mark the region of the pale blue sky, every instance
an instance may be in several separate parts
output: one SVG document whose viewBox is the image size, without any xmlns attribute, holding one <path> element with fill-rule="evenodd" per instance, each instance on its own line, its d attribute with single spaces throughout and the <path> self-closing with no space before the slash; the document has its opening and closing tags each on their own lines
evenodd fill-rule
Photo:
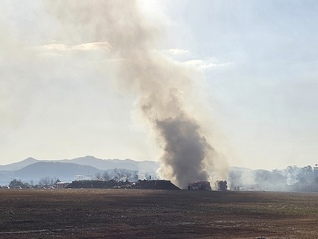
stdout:
<svg viewBox="0 0 318 239">
<path fill-rule="evenodd" d="M 227 143 L 229 165 L 256 168 L 284 168 L 290 165 L 304 166 L 317 163 L 318 129 L 318 88 L 317 73 L 318 3 L 314 1 L 232 1 L 192 0 L 146 0 L 143 7 L 152 18 L 151 23 L 165 28 L 158 50 L 164 52 L 177 61 L 196 67 L 199 72 L 205 74 L 207 99 L 205 103 L 212 108 L 212 117 Z M 63 26 L 44 10 L 41 1 L 20 1 L 1 1 L 0 20 L 0 115 L 0 165 L 21 160 L 30 156 L 40 159 L 59 159 L 90 155 L 102 158 L 130 158 L 138 160 L 157 160 L 160 156 L 160 151 L 135 112 L 133 95 L 124 96 L 112 83 L 117 80 L 113 77 L 112 64 L 107 61 L 104 47 L 97 47 L 92 50 L 83 51 L 80 45 L 88 42 L 72 39 L 68 42 L 59 34 Z M 61 45 L 52 47 L 52 43 Z"/>
<path fill-rule="evenodd" d="M 200 59 L 208 64 L 213 63 L 221 65 L 204 69 L 208 83 L 212 104 L 217 108 L 215 116 L 220 123 L 222 131 L 233 150 L 235 159 L 230 159 L 231 164 L 242 165 L 249 167 L 277 168 L 295 164 L 301 166 L 316 163 L 318 139 L 317 121 L 318 117 L 317 42 L 318 3 L 314 1 L 197 1 L 177 1 L 171 6 L 164 8 L 173 19 L 177 19 L 171 32 L 175 47 L 181 46 L 191 53 L 186 57 Z M 177 37 L 179 32 L 183 34 L 182 38 Z"/>
</svg>

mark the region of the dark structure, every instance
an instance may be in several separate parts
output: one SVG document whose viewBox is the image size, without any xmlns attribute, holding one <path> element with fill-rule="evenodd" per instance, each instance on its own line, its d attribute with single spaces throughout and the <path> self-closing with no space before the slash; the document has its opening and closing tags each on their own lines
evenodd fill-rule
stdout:
<svg viewBox="0 0 318 239">
<path fill-rule="evenodd" d="M 97 180 L 84 180 L 82 181 L 74 181 L 67 186 L 67 188 L 97 188 L 118 189 L 147 189 L 168 190 L 180 190 L 178 187 L 171 183 L 171 181 L 165 180 L 138 180 L 137 182 L 133 183 L 126 181 L 121 181 L 111 180 L 107 181 Z"/>
<path fill-rule="evenodd" d="M 210 182 L 206 181 L 195 181 L 197 182 L 190 183 L 188 186 L 188 190 L 199 190 L 204 191 L 209 190 L 207 191 L 211 190 Z"/>
<path fill-rule="evenodd" d="M 110 181 L 94 180 L 84 180 L 80 181 L 73 181 L 66 187 L 69 188 L 109 188 L 107 189 L 114 188 L 121 188 L 121 187 L 125 188 L 131 185 L 131 183 L 122 181 L 108 180 Z"/>
<path fill-rule="evenodd" d="M 181 189 L 170 182 L 172 181 L 166 180 L 139 180 L 131 186 L 133 187 L 131 188 L 140 189 L 150 189 L 167 190 L 179 190 Z"/>
<path fill-rule="evenodd" d="M 216 189 L 216 190 L 221 191 L 227 191 L 227 181 L 216 181 L 215 185 Z"/>
</svg>

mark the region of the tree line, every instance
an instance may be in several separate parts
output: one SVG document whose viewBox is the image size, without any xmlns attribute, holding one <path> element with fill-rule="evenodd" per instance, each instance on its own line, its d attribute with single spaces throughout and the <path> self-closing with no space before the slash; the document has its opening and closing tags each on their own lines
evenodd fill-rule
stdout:
<svg viewBox="0 0 318 239">
<path fill-rule="evenodd" d="M 108 170 L 105 170 L 95 174 L 94 177 L 95 180 L 107 181 L 111 180 L 120 181 L 132 181 L 130 182 L 138 181 L 139 176 L 137 170 L 117 169 L 112 169 Z M 58 182 L 61 182 L 61 180 L 55 177 L 51 177 L 47 176 L 42 178 L 36 183 L 32 180 L 28 182 L 25 182 L 19 179 L 12 179 L 10 182 L 8 186 L 11 188 L 36 188 L 51 187 L 55 187 Z M 146 179 L 151 179 L 151 176 L 149 174 L 145 174 Z"/>
</svg>

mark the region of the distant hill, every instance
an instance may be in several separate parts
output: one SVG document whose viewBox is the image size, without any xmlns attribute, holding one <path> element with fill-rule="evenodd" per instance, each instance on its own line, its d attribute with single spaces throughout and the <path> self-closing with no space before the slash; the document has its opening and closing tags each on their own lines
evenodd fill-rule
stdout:
<svg viewBox="0 0 318 239">
<path fill-rule="evenodd" d="M 0 185 L 7 185 L 13 178 L 17 178 L 23 181 L 28 182 L 32 180 L 36 183 L 42 178 L 46 177 L 57 178 L 63 181 L 70 181 L 74 180 L 74 175 L 89 175 L 93 176 L 104 171 L 114 169 L 124 169 L 138 171 L 138 175 L 142 178 L 146 175 L 156 175 L 156 171 L 159 167 L 159 163 L 151 161 L 136 161 L 129 159 L 122 160 L 116 159 L 99 159 L 92 156 L 83 157 L 72 159 L 68 159 L 52 161 L 44 160 L 39 160 L 32 158 L 28 158 L 22 161 L 16 163 L 5 165 L 0 165 Z"/>
<path fill-rule="evenodd" d="M 114 168 L 123 169 L 135 170 L 142 171 L 151 171 L 151 172 L 155 171 L 159 168 L 159 164 L 158 162 L 150 161 L 137 161 L 130 159 L 121 160 L 119 159 L 100 159 L 96 158 L 93 156 L 84 156 L 86 157 L 82 157 L 73 159 L 67 159 L 56 161 L 59 162 L 67 162 L 76 163 L 82 165 L 88 165 L 92 166 L 101 170 L 114 169 Z"/>
<path fill-rule="evenodd" d="M 99 159 L 92 156 L 81 157 L 72 159 L 54 160 L 38 160 L 30 157 L 26 159 L 19 162 L 6 165 L 0 165 L 0 171 L 7 170 L 11 171 L 14 170 L 18 170 L 37 162 L 52 162 L 71 163 L 75 163 L 81 165 L 86 165 L 94 167 L 101 170 L 114 169 L 116 168 L 121 169 L 137 170 L 140 171 L 155 172 L 159 167 L 159 163 L 152 161 L 137 161 L 130 159 L 121 160 L 119 159 Z"/>
<path fill-rule="evenodd" d="M 83 175 L 94 175 L 102 170 L 100 170 L 95 168 L 91 166 L 75 164 L 75 163 L 48 162 L 47 162 L 38 162 L 27 166 L 19 170 L 13 172 L 14 177 L 19 178 L 26 180 L 34 180 L 36 181 L 44 177 L 50 177 L 54 178 L 54 177 L 58 178 L 63 181 L 69 181 L 74 180 L 74 175 L 80 174 Z"/>
<path fill-rule="evenodd" d="M 6 171 L 0 171 L 0 184 L 6 185 L 14 178 L 20 179 L 25 182 L 33 181 L 37 183 L 41 179 L 47 177 L 53 178 L 57 178 L 63 181 L 70 181 L 74 180 L 74 175 L 80 174 L 83 175 L 93 175 L 93 176 L 97 173 L 101 171 L 93 167 L 89 166 L 80 165 L 72 163 L 47 162 L 46 162 L 37 162 L 27 166 L 21 169 L 12 171 L 4 170 Z"/>
<path fill-rule="evenodd" d="M 14 163 L 6 165 L 0 165 L 0 171 L 7 170 L 11 171 L 16 170 L 22 169 L 23 168 L 34 163 L 38 162 L 40 161 L 31 157 L 28 158 L 19 162 Z"/>
</svg>

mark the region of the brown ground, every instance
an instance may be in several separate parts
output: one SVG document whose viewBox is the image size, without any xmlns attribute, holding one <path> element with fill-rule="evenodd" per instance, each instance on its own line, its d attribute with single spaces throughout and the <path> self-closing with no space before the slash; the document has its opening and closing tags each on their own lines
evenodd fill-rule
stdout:
<svg viewBox="0 0 318 239">
<path fill-rule="evenodd" d="M 235 192 L 220 192 L 134 190 L 82 189 L 66 189 L 64 190 L 0 190 L 0 238 L 259 238 L 318 238 L 318 194 L 314 193 Z"/>
</svg>

